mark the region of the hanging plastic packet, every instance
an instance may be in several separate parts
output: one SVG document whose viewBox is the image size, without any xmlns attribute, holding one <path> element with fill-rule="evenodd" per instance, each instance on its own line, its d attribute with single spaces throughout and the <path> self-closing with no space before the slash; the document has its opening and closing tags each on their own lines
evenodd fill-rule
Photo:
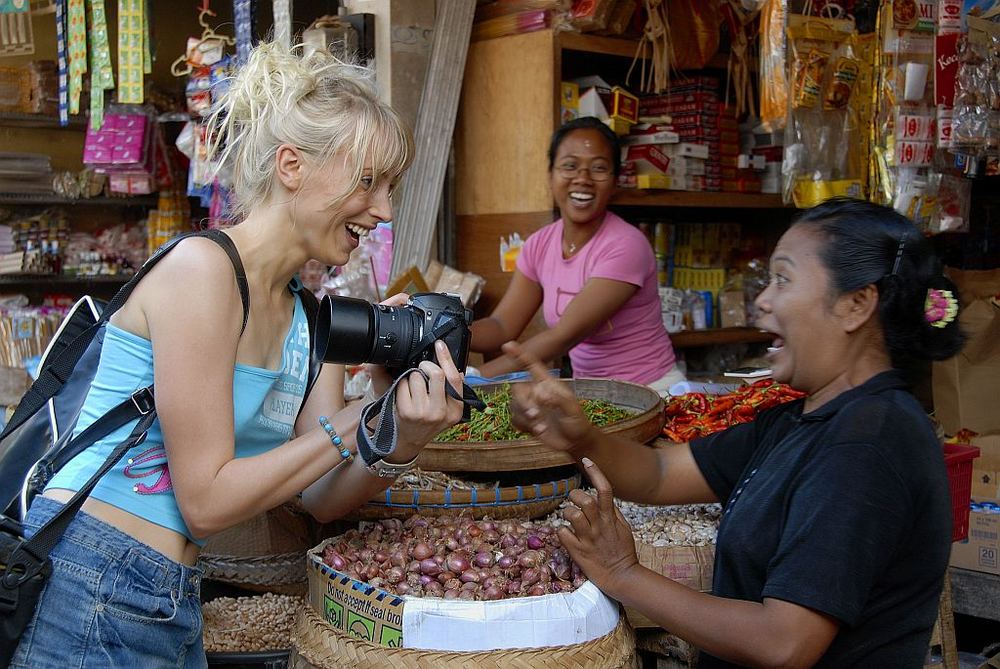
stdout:
<svg viewBox="0 0 1000 669">
<path fill-rule="evenodd" d="M 929 230 L 932 234 L 951 232 L 949 233 L 965 232 L 969 231 L 969 214 L 971 199 L 972 182 L 962 177 L 947 174 L 941 175 L 937 195 L 938 205 L 930 223 Z"/>
<path fill-rule="evenodd" d="M 810 109 L 815 108 L 820 98 L 823 80 L 830 55 L 818 49 L 811 49 L 804 58 L 797 58 L 795 64 L 793 109 Z"/>
<path fill-rule="evenodd" d="M 224 43 L 220 40 L 204 39 L 197 37 L 188 37 L 185 55 L 186 59 L 193 67 L 210 66 L 220 61 L 224 55 Z"/>
<path fill-rule="evenodd" d="M 787 114 L 786 49 L 786 40 L 784 28 L 787 11 L 787 0 L 766 0 L 761 8 L 760 27 L 760 114 L 763 128 L 768 131 L 776 131 L 785 128 Z"/>
<path fill-rule="evenodd" d="M 860 101 L 852 94 L 858 80 L 867 76 L 867 65 L 858 56 L 857 37 L 852 20 L 824 19 L 793 14 L 789 16 L 787 32 L 789 43 L 791 82 L 782 169 L 784 198 L 799 207 L 810 207 L 827 198 L 837 195 L 864 197 L 866 126 L 859 116 Z"/>
<path fill-rule="evenodd" d="M 211 69 L 207 67 L 194 68 L 190 74 L 185 90 L 188 113 L 194 118 L 198 118 L 207 114 L 211 107 Z"/>
<path fill-rule="evenodd" d="M 840 56 L 835 63 L 831 83 L 824 98 L 824 110 L 830 110 L 843 109 L 847 107 L 849 101 L 860 72 L 861 64 L 858 59 L 847 56 Z"/>
</svg>

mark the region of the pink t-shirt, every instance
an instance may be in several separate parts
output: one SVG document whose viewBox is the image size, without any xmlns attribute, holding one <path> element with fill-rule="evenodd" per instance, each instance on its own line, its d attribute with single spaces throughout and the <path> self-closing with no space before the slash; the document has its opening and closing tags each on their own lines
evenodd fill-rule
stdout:
<svg viewBox="0 0 1000 669">
<path fill-rule="evenodd" d="M 569 259 L 563 259 L 561 244 L 563 225 L 562 218 L 540 229 L 527 239 L 517 259 L 517 268 L 529 279 L 541 285 L 543 292 L 543 315 L 548 326 L 554 327 L 571 301 L 591 278 L 611 279 L 636 285 L 640 288 L 611 318 L 569 351 L 574 377 L 614 378 L 641 383 L 649 383 L 661 378 L 674 367 L 675 357 L 671 343 L 662 321 L 654 253 L 646 237 L 637 229 L 609 211 L 597 233 Z"/>
</svg>

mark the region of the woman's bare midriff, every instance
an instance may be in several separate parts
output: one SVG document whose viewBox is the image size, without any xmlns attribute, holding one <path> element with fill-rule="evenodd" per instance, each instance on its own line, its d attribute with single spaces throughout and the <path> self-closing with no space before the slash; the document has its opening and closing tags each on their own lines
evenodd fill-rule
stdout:
<svg viewBox="0 0 1000 669">
<path fill-rule="evenodd" d="M 114 527 L 176 562 L 191 566 L 197 562 L 199 547 L 180 534 L 134 515 L 97 499 L 89 498 L 83 503 L 82 510 L 88 514 Z M 51 489 L 45 491 L 44 496 L 65 504 L 76 493 L 65 489 Z"/>
</svg>

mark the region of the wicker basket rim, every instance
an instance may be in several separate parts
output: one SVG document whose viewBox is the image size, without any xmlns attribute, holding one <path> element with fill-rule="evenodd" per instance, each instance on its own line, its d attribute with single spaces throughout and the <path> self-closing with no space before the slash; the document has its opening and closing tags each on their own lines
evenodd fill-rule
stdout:
<svg viewBox="0 0 1000 669">
<path fill-rule="evenodd" d="M 199 566 L 203 572 L 204 578 L 224 582 L 260 585 L 265 586 L 288 585 L 302 583 L 308 580 L 306 556 L 304 552 L 249 557 L 202 554 L 199 558 Z"/>
<path fill-rule="evenodd" d="M 447 651 L 388 647 L 346 635 L 332 627 L 309 607 L 301 607 L 292 634 L 292 648 L 310 662 L 319 662 L 321 667 L 342 666 L 346 657 L 356 657 L 357 663 L 349 666 L 382 666 L 380 662 L 390 661 L 393 667 L 411 668 L 477 666 L 476 662 L 483 662 L 483 666 L 514 667 L 555 666 L 571 669 L 596 666 L 595 650 L 599 654 L 603 647 L 612 656 L 599 665 L 604 669 L 615 669 L 635 666 L 635 638 L 624 614 L 612 631 L 602 637 L 571 645 L 485 651 Z"/>
<path fill-rule="evenodd" d="M 382 493 L 369 500 L 366 504 L 389 506 L 409 506 L 407 507 L 460 505 L 502 506 L 506 505 L 563 499 L 568 495 L 569 491 L 580 487 L 582 479 L 578 472 L 570 477 L 539 483 L 509 486 L 498 486 L 494 488 L 452 489 L 442 490 L 438 489 L 424 490 L 413 488 L 403 490 L 388 488 Z M 516 493 L 516 499 L 506 500 L 501 498 Z M 547 488 L 552 492 L 543 492 L 543 488 Z"/>
<path fill-rule="evenodd" d="M 637 409 L 638 413 L 624 420 L 618 421 L 601 426 L 600 430 L 614 433 L 645 424 L 648 420 L 651 413 L 663 414 L 663 400 L 656 391 L 644 385 L 632 382 L 615 379 L 601 379 L 584 377 L 569 379 L 560 379 L 564 382 L 583 382 L 584 386 L 589 388 L 589 384 L 596 382 L 613 382 L 620 385 L 633 387 L 638 392 L 647 394 L 653 403 L 645 409 L 634 407 L 625 407 L 632 409 Z M 495 441 L 432 441 L 427 444 L 429 448 L 445 448 L 457 445 L 464 446 L 474 445 L 478 449 L 494 450 L 515 448 L 519 446 L 528 446 L 533 447 L 538 445 L 538 439 L 529 436 L 523 439 Z M 487 384 L 477 387 L 491 390 L 497 386 L 518 383 L 518 381 Z M 594 399 L 585 396 L 584 399 Z"/>
</svg>

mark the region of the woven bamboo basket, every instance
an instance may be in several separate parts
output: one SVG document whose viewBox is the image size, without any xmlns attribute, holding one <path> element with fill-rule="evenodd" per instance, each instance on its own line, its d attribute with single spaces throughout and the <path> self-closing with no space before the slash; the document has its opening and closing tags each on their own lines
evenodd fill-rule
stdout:
<svg viewBox="0 0 1000 669">
<path fill-rule="evenodd" d="M 199 566 L 203 569 L 204 578 L 239 586 L 248 590 L 301 596 L 307 591 L 306 552 L 315 542 L 315 532 L 309 517 L 292 503 L 287 503 L 213 536 L 205 545 L 199 558 Z"/>
<path fill-rule="evenodd" d="M 566 454 L 548 449 L 536 438 L 518 440 L 486 442 L 430 442 L 417 458 L 417 466 L 429 471 L 456 472 L 481 472 L 529 470 L 573 464 L 573 460 Z M 635 415 L 625 420 L 601 427 L 602 431 L 645 443 L 660 434 L 665 420 L 662 401 L 657 392 L 644 385 L 609 379 L 578 379 L 564 379 L 580 399 L 601 399 L 634 411 Z M 485 384 L 475 389 L 485 393 L 497 390 L 501 384 Z"/>
<path fill-rule="evenodd" d="M 543 517 L 555 510 L 568 496 L 570 491 L 580 487 L 581 479 L 579 473 L 573 473 L 569 477 L 541 483 L 461 490 L 426 490 L 412 489 L 400 490 L 388 489 L 360 507 L 348 516 L 353 519 L 364 520 L 375 520 L 387 518 L 406 518 L 416 513 L 428 516 L 452 515 L 459 514 L 476 519 L 487 517 L 494 519 Z"/>
<path fill-rule="evenodd" d="M 385 647 L 346 635 L 331 627 L 309 605 L 300 609 L 292 635 L 292 649 L 288 669 L 383 669 L 390 667 L 401 669 L 466 669 L 470 667 L 489 669 L 639 669 L 635 637 L 624 616 L 613 631 L 606 636 L 587 642 L 565 646 L 522 649 L 506 649 L 488 652 L 457 652 Z"/>
</svg>

